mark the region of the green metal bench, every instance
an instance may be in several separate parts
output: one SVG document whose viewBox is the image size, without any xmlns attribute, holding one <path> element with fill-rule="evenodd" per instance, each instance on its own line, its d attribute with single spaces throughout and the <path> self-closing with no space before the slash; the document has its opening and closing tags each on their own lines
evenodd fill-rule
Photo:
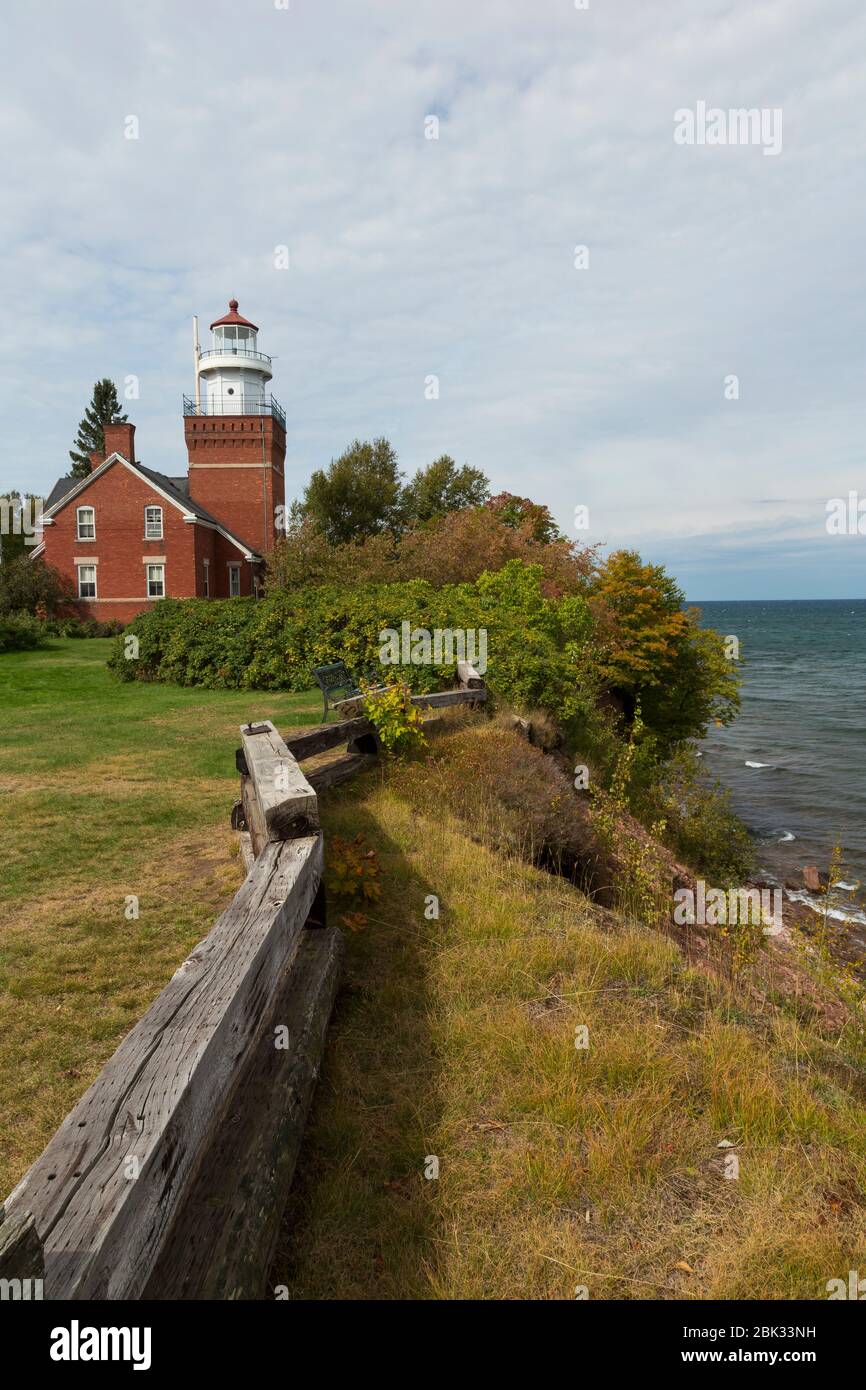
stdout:
<svg viewBox="0 0 866 1390">
<path fill-rule="evenodd" d="M 321 722 L 326 722 L 330 707 L 334 702 L 334 696 L 345 699 L 361 695 L 360 688 L 350 675 L 347 668 L 342 661 L 333 664 L 313 669 L 313 675 L 323 695 L 323 713 Z"/>
</svg>

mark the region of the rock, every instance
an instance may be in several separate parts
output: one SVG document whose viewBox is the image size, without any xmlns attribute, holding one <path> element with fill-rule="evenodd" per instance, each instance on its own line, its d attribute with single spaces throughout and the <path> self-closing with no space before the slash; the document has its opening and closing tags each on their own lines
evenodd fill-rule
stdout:
<svg viewBox="0 0 866 1390">
<path fill-rule="evenodd" d="M 829 875 L 820 870 L 814 865 L 806 865 L 803 869 L 803 879 L 805 887 L 808 891 L 818 893 L 829 884 Z"/>
</svg>

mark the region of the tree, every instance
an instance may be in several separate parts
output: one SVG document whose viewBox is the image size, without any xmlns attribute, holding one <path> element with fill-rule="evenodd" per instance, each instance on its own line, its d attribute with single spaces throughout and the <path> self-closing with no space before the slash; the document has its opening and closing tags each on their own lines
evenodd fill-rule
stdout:
<svg viewBox="0 0 866 1390">
<path fill-rule="evenodd" d="M 591 606 L 595 622 L 597 667 L 608 688 L 619 696 L 629 722 L 639 702 L 646 727 L 658 737 L 664 754 L 684 739 L 703 736 L 711 719 L 729 724 L 739 708 L 739 680 L 735 665 L 725 658 L 723 638 L 713 630 L 700 628 L 698 609 L 684 610 L 684 596 L 673 578 L 659 565 L 643 564 L 637 552 L 624 550 L 612 553 L 597 574 Z"/>
<path fill-rule="evenodd" d="M 90 454 L 95 451 L 105 453 L 104 425 L 127 422 L 127 415 L 120 412 L 120 406 L 115 385 L 110 379 L 104 378 L 94 384 L 92 399 L 79 426 L 74 449 L 68 452 L 73 463 L 72 474 L 77 477 L 86 477 L 91 470 Z"/>
<path fill-rule="evenodd" d="M 331 546 L 312 517 L 300 518 L 293 509 L 284 537 L 280 537 L 268 559 L 268 590 L 297 588 L 307 584 L 335 584 L 378 583 L 423 579 L 435 586 L 474 581 L 486 570 L 498 571 L 512 558 L 541 566 L 543 591 L 548 597 L 587 592 L 598 564 L 594 549 L 582 547 L 561 537 L 545 544 L 534 541 L 530 522 L 518 527 L 503 524 L 494 511 L 485 506 L 450 512 L 397 536 L 387 531 L 345 544 Z"/>
<path fill-rule="evenodd" d="M 486 504 L 496 515 L 499 522 L 516 529 L 528 528 L 532 540 L 540 544 L 548 544 L 553 541 L 562 539 L 562 535 L 549 509 L 543 504 L 534 503 L 531 499 L 503 492 L 488 500 Z"/>
<path fill-rule="evenodd" d="M 489 481 L 481 471 L 468 465 L 459 468 L 449 455 L 442 455 L 426 468 L 419 470 L 404 489 L 403 500 L 404 521 L 411 528 L 453 512 L 482 506 L 489 499 Z"/>
<path fill-rule="evenodd" d="M 398 560 L 399 578 L 423 578 L 436 585 L 474 581 L 485 571 L 497 571 L 514 559 L 541 566 L 543 591 L 550 597 L 586 591 L 595 565 L 594 552 L 558 537 L 548 542 L 536 541 L 531 523 L 516 526 L 504 524 L 496 511 L 487 505 L 453 512 L 435 519 L 419 529 L 407 531 L 400 540 Z"/>
<path fill-rule="evenodd" d="M 688 625 L 684 638 L 677 645 L 669 680 L 648 690 L 642 700 L 644 722 L 660 731 L 663 750 L 668 751 L 686 739 L 703 737 L 712 721 L 722 726 L 734 721 L 740 706 L 740 678 L 736 663 L 726 655 L 724 637 L 714 630 L 700 626 L 700 610 L 691 607 L 685 614 Z"/>
<path fill-rule="evenodd" d="M 306 489 L 300 507 L 301 514 L 313 520 L 327 541 L 333 545 L 362 540 L 385 531 L 398 532 L 401 526 L 402 476 L 399 470 L 395 451 L 385 438 L 377 438 L 372 443 L 355 440 L 327 469 L 314 472 Z"/>
</svg>

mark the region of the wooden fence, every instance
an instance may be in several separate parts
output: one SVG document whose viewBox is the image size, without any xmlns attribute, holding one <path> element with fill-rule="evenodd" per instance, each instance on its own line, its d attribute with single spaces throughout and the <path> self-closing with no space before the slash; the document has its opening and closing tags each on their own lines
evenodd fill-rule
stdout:
<svg viewBox="0 0 866 1390">
<path fill-rule="evenodd" d="M 237 759 L 242 792 L 231 819 L 243 838 L 249 872 L 233 901 L 123 1042 L 0 1209 L 0 1278 L 42 1278 L 45 1299 L 222 1299 L 262 1297 L 322 1057 L 343 954 L 342 934 L 325 923 L 322 837 L 316 791 L 344 780 L 376 757 L 376 731 L 367 719 L 356 715 L 284 741 L 270 721 L 242 727 Z M 429 709 L 487 697 L 475 672 L 462 669 L 459 690 L 414 698 Z M 345 743 L 345 756 L 306 777 L 298 763 Z"/>
</svg>

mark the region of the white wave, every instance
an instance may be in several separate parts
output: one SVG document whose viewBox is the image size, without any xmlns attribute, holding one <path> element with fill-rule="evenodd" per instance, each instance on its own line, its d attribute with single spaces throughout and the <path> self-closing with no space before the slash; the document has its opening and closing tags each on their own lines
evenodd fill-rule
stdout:
<svg viewBox="0 0 866 1390">
<path fill-rule="evenodd" d="M 846 892 L 856 892 L 860 887 L 860 881 L 851 882 L 839 881 L 833 887 Z"/>
<path fill-rule="evenodd" d="M 829 917 L 831 920 L 844 921 L 861 925 L 866 925 L 866 914 L 863 910 L 845 911 L 836 907 L 827 908 L 823 903 L 817 901 L 806 892 L 786 890 L 786 896 L 789 901 L 801 903 L 807 906 L 818 915 Z"/>
<path fill-rule="evenodd" d="M 759 769 L 771 767 L 772 765 L 756 761 L 746 760 L 744 766 L 755 769 Z"/>
<path fill-rule="evenodd" d="M 784 843 L 794 841 L 796 837 L 792 832 L 784 831 L 779 839 L 778 843 Z"/>
</svg>

